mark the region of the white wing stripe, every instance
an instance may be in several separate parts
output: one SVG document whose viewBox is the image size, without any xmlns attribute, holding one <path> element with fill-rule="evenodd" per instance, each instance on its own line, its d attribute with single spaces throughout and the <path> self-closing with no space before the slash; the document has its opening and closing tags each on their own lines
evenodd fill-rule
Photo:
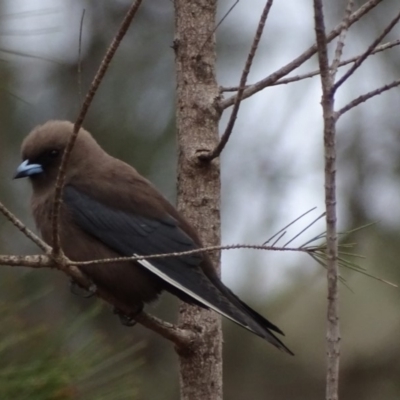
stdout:
<svg viewBox="0 0 400 400">
<path fill-rule="evenodd" d="M 155 274 L 170 284 L 175 287 L 187 294 L 201 303 L 207 306 L 218 313 L 222 314 L 222 315 L 236 323 L 238 323 L 253 332 L 255 332 L 247 325 L 245 325 L 228 315 L 224 312 L 195 293 L 185 287 L 161 271 L 147 260 L 138 260 L 137 262 L 147 269 Z M 135 257 L 140 255 L 134 254 Z"/>
</svg>

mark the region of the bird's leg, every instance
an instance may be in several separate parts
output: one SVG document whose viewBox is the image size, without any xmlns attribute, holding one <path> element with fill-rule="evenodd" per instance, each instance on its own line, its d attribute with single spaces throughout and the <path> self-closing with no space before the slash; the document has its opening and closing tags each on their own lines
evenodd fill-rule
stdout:
<svg viewBox="0 0 400 400">
<path fill-rule="evenodd" d="M 83 287 L 76 282 L 72 277 L 70 280 L 70 292 L 74 294 L 84 298 L 89 298 L 95 295 L 95 294 L 97 290 L 97 286 L 92 282 L 88 289 L 83 288 Z"/>
<path fill-rule="evenodd" d="M 136 309 L 129 314 L 126 314 L 116 307 L 113 309 L 114 314 L 118 315 L 119 318 L 121 323 L 125 326 L 131 327 L 135 326 L 137 322 L 136 323 L 135 317 L 142 312 L 143 308 L 143 304 L 139 304 Z"/>
</svg>

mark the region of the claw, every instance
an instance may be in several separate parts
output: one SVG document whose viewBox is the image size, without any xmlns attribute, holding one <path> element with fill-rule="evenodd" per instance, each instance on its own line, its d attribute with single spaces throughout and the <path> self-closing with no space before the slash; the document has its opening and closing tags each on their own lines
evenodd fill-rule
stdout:
<svg viewBox="0 0 400 400">
<path fill-rule="evenodd" d="M 119 317 L 120 321 L 124 326 L 131 327 L 135 326 L 137 322 L 135 319 L 136 316 L 141 313 L 143 309 L 143 305 L 139 305 L 135 311 L 128 315 L 123 312 L 119 309 L 115 307 L 113 311 L 114 313 L 115 314 Z"/>
<path fill-rule="evenodd" d="M 89 298 L 95 295 L 95 294 L 97 290 L 97 286 L 92 282 L 89 288 L 87 289 L 81 287 L 77 282 L 72 279 L 70 279 L 70 292 L 74 294 L 84 298 Z"/>
</svg>

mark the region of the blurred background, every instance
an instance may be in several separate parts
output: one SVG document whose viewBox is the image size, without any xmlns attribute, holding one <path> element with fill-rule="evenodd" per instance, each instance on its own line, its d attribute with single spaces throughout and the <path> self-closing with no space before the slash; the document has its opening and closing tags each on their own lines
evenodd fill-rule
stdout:
<svg viewBox="0 0 400 400">
<path fill-rule="evenodd" d="M 107 306 L 94 299 L 82 299 L 70 293 L 68 278 L 56 271 L 1 267 L 0 276 L 0 399 L 140 399 L 167 400 L 178 399 L 178 363 L 172 345 L 143 327 L 125 328 Z M 33 127 L 50 119 L 76 119 L 80 102 L 78 71 L 79 27 L 83 8 L 85 12 L 81 54 L 81 92 L 85 92 L 130 2 L 124 1 L 91 0 L 76 2 L 61 0 L 0 0 L 0 200 L 34 229 L 28 210 L 30 191 L 28 181 L 11 181 L 19 159 L 19 144 Z M 312 206 L 318 209 L 295 224 L 282 241 L 282 245 L 323 212 L 323 159 L 319 77 L 267 89 L 243 102 L 235 130 L 222 156 L 222 243 L 260 244 Z M 242 329 L 224 320 L 224 382 L 226 399 L 320 399 L 324 397 L 326 287 L 325 270 L 304 254 L 232 250 L 223 253 L 222 263 L 224 283 L 286 332 L 285 342 L 297 355 L 291 358 Z M 173 2 L 155 0 L 145 2 L 110 66 L 84 124 L 108 152 L 130 163 L 155 183 L 171 201 L 175 201 L 176 150 L 174 105 Z M 356 261 L 371 274 L 399 284 L 400 228 L 400 93 L 398 87 L 365 103 L 342 117 L 338 125 L 339 227 L 344 232 L 371 222 L 375 224 L 348 237 L 346 241 L 358 243 L 354 251 L 366 257 Z M 400 399 L 399 290 L 353 271 L 342 270 L 347 286 L 340 286 L 342 348 L 341 369 L 341 399 Z M 296 57 L 314 42 L 312 2 L 279 0 L 273 7 L 248 82 L 256 82 Z M 217 31 L 218 53 L 218 81 L 221 86 L 237 85 L 265 1 L 239 2 Z M 338 92 L 337 109 L 357 96 L 399 78 L 400 52 L 397 47 L 370 58 Z M 386 0 L 349 31 L 343 59 L 362 53 L 400 9 L 397 0 Z M 33 254 L 38 250 L 0 215 L 0 251 L 4 254 Z M 178 302 L 165 294 L 157 304 L 148 307 L 148 311 L 168 320 L 175 321 Z M 342 18 L 345 0 L 326 3 L 327 29 L 335 27 Z M 322 220 L 292 243 L 297 247 L 325 229 Z M 235 1 L 219 1 L 219 20 Z M 300 68 L 300 73 L 316 69 L 317 65 L 315 57 Z M 383 41 L 399 40 L 399 25 Z M 222 131 L 230 110 L 221 120 Z M 355 1 L 358 8 L 364 1 Z"/>
</svg>

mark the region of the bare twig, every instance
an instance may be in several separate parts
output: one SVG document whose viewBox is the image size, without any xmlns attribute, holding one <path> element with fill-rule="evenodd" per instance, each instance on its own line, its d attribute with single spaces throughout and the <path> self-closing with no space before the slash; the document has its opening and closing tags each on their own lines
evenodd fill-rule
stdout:
<svg viewBox="0 0 400 400">
<path fill-rule="evenodd" d="M 307 246 L 306 245 L 315 241 L 326 238 L 326 234 L 322 233 L 298 247 L 293 247 L 269 245 L 236 244 L 204 247 L 187 251 L 139 256 L 122 257 L 99 259 L 79 262 L 79 266 L 104 264 L 145 260 L 160 258 L 165 258 L 180 257 L 197 253 L 214 252 L 218 252 L 222 250 L 227 250 L 244 249 L 276 251 L 284 252 L 285 251 L 305 253 L 313 257 L 317 256 L 322 260 L 326 261 L 325 253 L 327 248 L 326 244 Z M 34 268 L 57 268 L 74 278 L 77 276 L 78 280 L 86 288 L 85 282 L 82 283 L 79 279 L 83 279 L 83 274 L 76 266 L 77 262 L 70 260 L 64 256 L 56 262 L 52 257 L 49 251 L 47 255 L 31 255 L 27 256 L 5 255 L 0 255 L 0 265 L 17 266 L 22 266 Z M 364 258 L 363 256 L 353 253 L 340 251 L 341 256 Z M 355 265 L 350 268 L 357 271 L 366 271 L 361 266 Z M 354 247 L 355 243 L 347 243 L 339 246 L 346 248 Z M 391 285 L 397 287 L 397 285 L 371 275 L 374 278 Z M 341 258 L 343 267 L 350 263 Z M 87 279 L 87 287 L 89 287 L 89 279 Z M 316 220 L 313 223 L 307 226 L 307 230 Z M 279 237 L 283 237 L 284 231 Z"/>
<path fill-rule="evenodd" d="M 340 346 L 339 312 L 338 289 L 339 272 L 338 259 L 338 243 L 336 225 L 337 218 L 336 213 L 336 153 L 334 103 L 333 78 L 329 65 L 327 46 L 328 41 L 326 36 L 322 0 L 314 0 L 314 12 L 316 39 L 318 51 L 318 57 L 322 89 L 322 104 L 324 124 L 325 175 L 326 236 L 326 244 L 328 292 L 327 323 L 327 367 L 326 390 L 326 400 L 338 400 L 339 378 Z"/>
<path fill-rule="evenodd" d="M 78 76 L 78 89 L 79 103 L 81 107 L 82 105 L 82 59 L 81 55 L 82 49 L 83 26 L 83 25 L 85 14 L 86 9 L 83 9 L 80 24 L 79 36 L 78 47 L 78 72 L 77 70 Z"/>
<path fill-rule="evenodd" d="M 207 154 L 202 154 L 199 158 L 205 161 L 210 161 L 220 155 L 229 139 L 233 129 L 239 110 L 245 85 L 253 62 L 256 51 L 264 29 L 266 20 L 273 3 L 273 0 L 267 0 L 259 21 L 255 36 L 243 70 L 241 77 L 239 86 L 240 88 L 235 99 L 234 106 L 231 115 L 224 133 L 223 134 L 220 141 L 213 151 Z"/>
<path fill-rule="evenodd" d="M 331 76 L 333 81 L 334 81 L 341 59 L 347 33 L 349 25 L 349 20 L 351 16 L 352 11 L 354 7 L 354 0 L 348 0 L 347 5 L 345 11 L 345 15 L 343 19 L 343 29 L 340 34 L 337 42 L 334 59 L 333 59 L 331 67 Z"/>
<path fill-rule="evenodd" d="M 369 92 L 356 98 L 335 113 L 335 118 L 337 119 L 343 115 L 343 114 L 362 103 L 382 93 L 400 85 L 400 80 L 396 80 L 388 84 L 383 86 L 379 88 Z"/>
<path fill-rule="evenodd" d="M 269 86 L 270 86 L 276 82 L 281 78 L 287 75 L 313 56 L 317 51 L 317 45 L 315 44 L 288 64 L 281 68 L 262 80 L 245 89 L 242 96 L 242 100 L 247 98 Z M 364 4 L 357 10 L 353 13 L 349 19 L 348 24 L 349 27 L 356 22 L 380 3 L 384 0 L 370 0 Z M 326 40 L 329 42 L 338 36 L 344 27 L 343 23 L 341 23 L 333 29 L 327 36 Z M 222 110 L 234 105 L 237 94 L 236 94 L 220 102 L 219 107 Z"/>
<path fill-rule="evenodd" d="M 368 48 L 358 59 L 346 73 L 333 85 L 332 90 L 335 91 L 357 70 L 373 51 L 376 47 L 383 39 L 393 28 L 397 24 L 400 19 L 400 11 L 395 17 L 388 25 L 384 30 L 372 43 Z"/>
<path fill-rule="evenodd" d="M 268 86 L 274 86 L 292 83 L 295 82 L 314 77 L 320 74 L 319 69 L 303 74 L 301 74 L 287 78 L 281 79 Z M 396 40 L 384 44 L 375 48 L 371 55 L 377 54 L 386 50 L 400 45 L 400 40 Z M 338 67 L 341 67 L 357 61 L 362 55 L 362 54 L 350 58 L 340 62 Z M 231 92 L 238 91 L 239 87 L 221 87 L 221 92 Z M 244 89 L 248 88 L 254 85 L 247 85 Z"/>
<path fill-rule="evenodd" d="M 66 148 L 64 152 L 57 178 L 55 192 L 52 216 L 52 223 L 53 253 L 56 258 L 62 253 L 60 245 L 59 228 L 59 218 L 61 206 L 61 199 L 69 157 L 84 119 L 99 86 L 118 47 L 126 33 L 142 1 L 143 0 L 135 0 L 126 14 L 111 44 L 108 49 L 92 82 L 74 126 L 74 128 Z"/>
<path fill-rule="evenodd" d="M 10 255 L 0 255 L 0 265 L 7 266 L 17 267 L 18 266 L 34 268 L 52 268 L 54 265 L 54 261 L 47 255 L 30 255 L 26 256 Z"/>
<path fill-rule="evenodd" d="M 99 259 L 81 262 L 78 264 L 83 266 L 88 265 L 132 261 L 148 260 L 150 259 L 163 258 L 178 257 L 207 252 L 215 252 L 223 250 L 245 249 L 279 251 L 287 251 L 308 253 L 310 249 L 306 247 L 282 247 L 270 245 L 271 246 L 263 245 L 239 244 L 232 244 L 230 245 L 224 245 L 210 246 L 179 252 L 174 252 L 157 254 L 111 258 Z M 311 252 L 316 248 L 314 245 Z"/>
<path fill-rule="evenodd" d="M 45 252 L 47 253 L 52 250 L 50 246 L 49 246 L 34 233 L 27 228 L 16 216 L 12 213 L 0 202 L 0 212 L 19 230 L 28 238 L 33 242 L 41 249 Z"/>
</svg>

